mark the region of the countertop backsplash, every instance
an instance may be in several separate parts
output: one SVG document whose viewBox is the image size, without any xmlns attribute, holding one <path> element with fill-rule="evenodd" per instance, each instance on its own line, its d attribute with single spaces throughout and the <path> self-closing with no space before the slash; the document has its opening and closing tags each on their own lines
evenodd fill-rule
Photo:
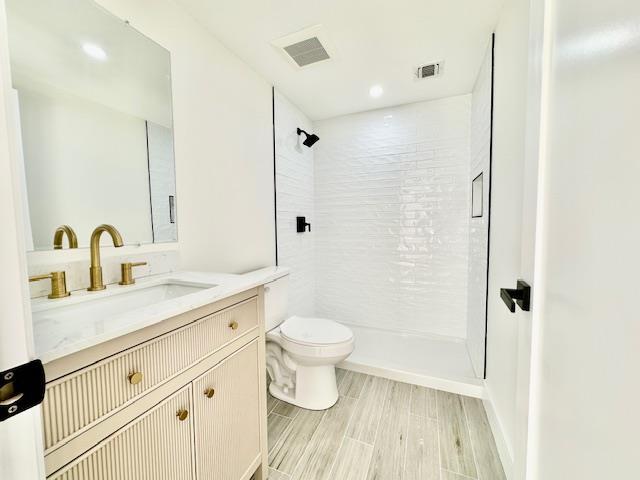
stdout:
<svg viewBox="0 0 640 480">
<path fill-rule="evenodd" d="M 101 260 L 103 271 L 103 278 L 105 285 L 113 284 L 120 282 L 121 272 L 120 263 L 145 261 L 148 265 L 133 267 L 134 278 L 139 278 L 172 272 L 177 270 L 179 263 L 179 252 L 175 250 L 138 253 L 130 253 L 120 256 L 103 256 Z M 89 250 L 87 249 L 87 257 L 81 260 L 63 261 L 59 263 L 53 262 L 38 264 L 29 263 L 28 270 L 29 276 L 44 274 L 56 271 L 66 271 L 67 288 L 70 292 L 85 289 L 89 286 L 89 271 L 90 263 Z M 44 297 L 50 293 L 51 286 L 48 280 L 30 282 L 30 298 Z"/>
</svg>

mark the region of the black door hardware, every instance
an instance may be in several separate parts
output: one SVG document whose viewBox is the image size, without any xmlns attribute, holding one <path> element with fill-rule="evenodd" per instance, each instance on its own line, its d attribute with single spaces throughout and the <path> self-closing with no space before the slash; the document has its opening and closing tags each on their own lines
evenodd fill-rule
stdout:
<svg viewBox="0 0 640 480">
<path fill-rule="evenodd" d="M 34 360 L 30 362 L 6 371 L 0 372 L 0 422 L 5 420 L 37 405 L 43 401 L 45 393 L 45 374 L 43 366 L 40 360 Z"/>
<path fill-rule="evenodd" d="M 517 289 L 500 289 L 500 295 L 502 299 L 512 313 L 515 312 L 515 305 L 518 304 L 523 311 L 530 311 L 530 303 L 531 287 L 525 282 L 521 280 L 517 280 Z"/>
<path fill-rule="evenodd" d="M 299 233 L 303 233 L 307 231 L 307 226 L 310 233 L 311 229 L 311 224 L 306 222 L 306 217 L 302 216 L 298 216 L 297 218 L 296 216 L 297 224 L 297 232 Z"/>
</svg>

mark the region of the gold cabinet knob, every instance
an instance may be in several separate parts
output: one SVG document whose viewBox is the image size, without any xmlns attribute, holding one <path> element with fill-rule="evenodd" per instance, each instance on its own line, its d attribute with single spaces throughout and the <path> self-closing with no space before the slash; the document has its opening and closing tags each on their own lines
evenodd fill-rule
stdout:
<svg viewBox="0 0 640 480">
<path fill-rule="evenodd" d="M 234 320 L 229 325 L 229 327 L 233 330 L 239 329 L 238 328 L 239 325 L 238 322 Z"/>
<path fill-rule="evenodd" d="M 185 409 L 180 409 L 177 413 L 176 415 L 179 420 L 182 421 L 186 420 L 188 418 L 189 412 Z"/>
<path fill-rule="evenodd" d="M 204 394 L 207 398 L 211 398 L 213 397 L 215 393 L 215 389 L 211 388 L 207 388 L 204 392 Z"/>
<path fill-rule="evenodd" d="M 136 385 L 140 383 L 141 382 L 143 378 L 143 374 L 140 372 L 133 372 L 128 375 L 128 380 L 131 385 Z"/>
</svg>

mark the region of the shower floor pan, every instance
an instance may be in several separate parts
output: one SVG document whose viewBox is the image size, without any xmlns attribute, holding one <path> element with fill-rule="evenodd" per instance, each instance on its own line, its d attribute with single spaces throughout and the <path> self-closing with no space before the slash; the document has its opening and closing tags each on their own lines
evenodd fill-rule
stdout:
<svg viewBox="0 0 640 480">
<path fill-rule="evenodd" d="M 483 381 L 475 375 L 464 340 L 438 338 L 413 334 L 404 334 L 345 323 L 355 334 L 355 349 L 352 355 L 338 366 L 342 368 L 445 391 L 480 398 L 483 392 Z"/>
</svg>

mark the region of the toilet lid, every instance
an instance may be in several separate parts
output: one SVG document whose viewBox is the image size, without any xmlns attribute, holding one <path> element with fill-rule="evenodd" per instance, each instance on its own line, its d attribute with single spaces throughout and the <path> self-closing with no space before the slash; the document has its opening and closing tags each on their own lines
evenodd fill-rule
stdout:
<svg viewBox="0 0 640 480">
<path fill-rule="evenodd" d="M 302 317 L 293 316 L 285 321 L 280 327 L 281 334 L 288 339 L 297 343 L 312 345 L 325 345 L 342 343 L 350 341 L 353 337 L 352 331 L 349 328 L 334 321 L 326 319 Z"/>
</svg>

